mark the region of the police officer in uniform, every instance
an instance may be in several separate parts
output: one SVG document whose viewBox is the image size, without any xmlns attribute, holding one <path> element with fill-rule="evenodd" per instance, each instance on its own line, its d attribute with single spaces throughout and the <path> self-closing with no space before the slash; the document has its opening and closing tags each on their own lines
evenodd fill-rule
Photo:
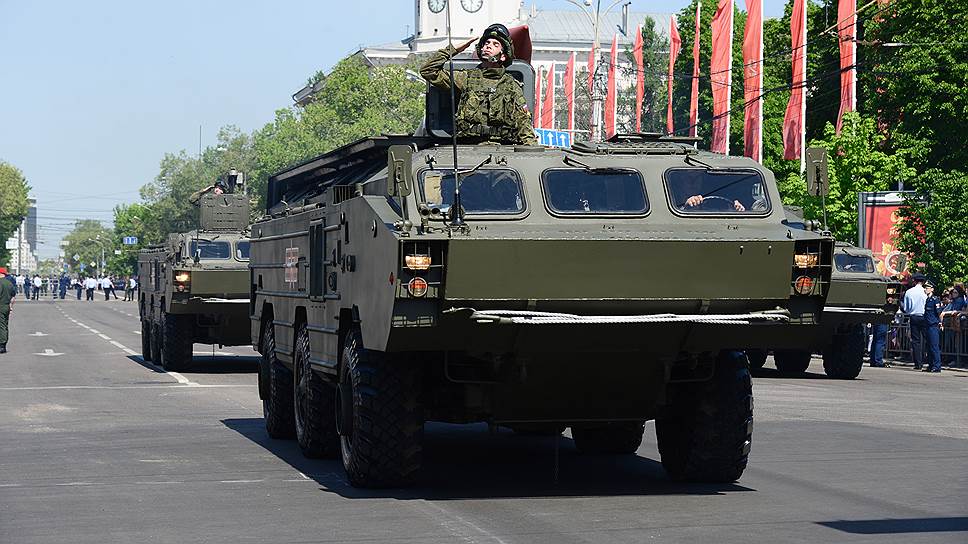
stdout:
<svg viewBox="0 0 968 544">
<path fill-rule="evenodd" d="M 513 46 L 508 29 L 503 24 L 493 24 L 487 28 L 479 39 L 472 39 L 456 48 L 450 45 L 434 54 L 421 68 L 420 73 L 428 82 L 436 87 L 449 90 L 451 82 L 447 61 L 464 50 L 476 41 L 477 56 L 482 62 L 475 69 L 454 71 L 454 83 L 459 94 L 456 118 L 457 137 L 463 140 L 480 143 L 521 144 L 536 144 L 531 115 L 528 111 L 521 84 L 505 71 L 514 59 Z"/>
<path fill-rule="evenodd" d="M 9 317 L 12 310 L 14 299 L 16 295 L 16 289 L 15 285 L 7 275 L 7 269 L 4 267 L 0 267 L 0 354 L 7 352 L 6 345 L 8 341 L 8 331 Z"/>
<path fill-rule="evenodd" d="M 925 362 L 926 366 L 922 371 L 926 372 L 941 373 L 940 338 L 940 317 L 941 303 L 940 298 L 934 295 L 934 285 L 931 281 L 927 281 L 923 284 L 927 295 L 923 317 L 925 322 L 927 346 L 927 354 Z"/>
</svg>

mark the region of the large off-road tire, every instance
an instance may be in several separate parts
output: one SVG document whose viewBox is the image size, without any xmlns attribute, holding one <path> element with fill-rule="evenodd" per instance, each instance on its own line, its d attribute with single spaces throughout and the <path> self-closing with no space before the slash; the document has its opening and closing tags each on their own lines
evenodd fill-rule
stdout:
<svg viewBox="0 0 968 544">
<path fill-rule="evenodd" d="M 747 349 L 746 353 L 750 368 L 753 370 L 757 370 L 764 367 L 768 354 L 766 349 Z"/>
<path fill-rule="evenodd" d="M 261 358 L 259 360 L 259 396 L 262 400 L 262 416 L 266 422 L 266 432 L 270 438 L 286 439 L 296 437 L 296 426 L 292 398 L 292 374 L 276 358 L 276 335 L 272 328 L 272 321 L 262 324 Z"/>
<path fill-rule="evenodd" d="M 834 335 L 829 346 L 823 350 L 823 367 L 828 377 L 839 379 L 855 379 L 859 374 L 863 366 L 866 340 L 866 330 L 864 324 L 854 324 Z"/>
<path fill-rule="evenodd" d="M 340 442 L 336 427 L 336 389 L 323 381 L 312 369 L 310 362 L 310 342 L 308 330 L 303 324 L 296 332 L 296 339 L 294 363 L 294 410 L 296 439 L 304 455 L 310 458 L 334 458 L 340 453 Z"/>
<path fill-rule="evenodd" d="M 260 365 L 259 385 L 267 434 L 273 439 L 290 439 L 295 437 L 293 390 L 293 382 L 292 375 L 276 357 L 273 325 L 271 321 L 263 324 Z"/>
<path fill-rule="evenodd" d="M 161 366 L 166 370 L 175 372 L 185 370 L 191 366 L 193 355 L 193 337 L 194 331 L 193 316 L 187 315 L 175 315 L 164 313 L 162 317 L 162 324 L 163 332 L 160 340 L 161 350 Z"/>
<path fill-rule="evenodd" d="M 342 461 L 351 485 L 358 487 L 400 487 L 415 483 L 421 464 L 423 437 L 423 416 L 420 404 L 420 371 L 411 361 L 395 359 L 387 354 L 364 349 L 359 331 L 351 331 L 345 340 L 341 361 L 340 383 L 337 406 Z"/>
<path fill-rule="evenodd" d="M 142 317 L 141 322 L 141 343 L 142 357 L 145 362 L 152 362 L 151 343 L 151 323 Z"/>
<path fill-rule="evenodd" d="M 656 421 L 656 432 L 662 465 L 671 478 L 677 480 L 703 482 L 732 482 L 738 480 L 747 466 L 752 437 L 753 413 L 752 380 L 743 352 L 724 351 L 718 355 L 713 378 L 704 382 L 669 384 L 669 403 L 662 414 Z"/>
<path fill-rule="evenodd" d="M 156 323 L 150 323 L 151 332 L 150 337 L 150 343 L 151 361 L 159 365 L 161 361 L 161 326 Z"/>
<path fill-rule="evenodd" d="M 579 452 L 587 454 L 634 454 L 641 444 L 643 438 L 644 422 L 613 422 L 603 426 L 589 427 L 572 427 L 571 433 L 576 446 Z"/>
<path fill-rule="evenodd" d="M 812 354 L 809 350 L 775 350 L 773 354 L 775 365 L 778 371 L 784 374 L 802 374 L 808 369 Z"/>
</svg>

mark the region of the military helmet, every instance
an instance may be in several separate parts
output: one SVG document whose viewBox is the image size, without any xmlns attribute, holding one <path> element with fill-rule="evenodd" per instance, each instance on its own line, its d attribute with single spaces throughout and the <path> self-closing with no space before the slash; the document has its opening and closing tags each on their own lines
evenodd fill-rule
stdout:
<svg viewBox="0 0 968 544">
<path fill-rule="evenodd" d="M 513 45 L 508 28 L 504 24 L 496 23 L 487 27 L 478 42 L 476 47 L 477 57 L 483 60 L 482 48 L 486 39 L 494 39 L 501 43 L 505 57 L 505 61 L 503 63 L 505 67 L 510 66 L 514 58 L 514 52 Z"/>
</svg>

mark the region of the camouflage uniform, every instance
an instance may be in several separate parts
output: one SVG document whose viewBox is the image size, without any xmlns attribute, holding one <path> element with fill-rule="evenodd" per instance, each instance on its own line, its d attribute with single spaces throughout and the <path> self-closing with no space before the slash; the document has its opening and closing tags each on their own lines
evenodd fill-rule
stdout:
<svg viewBox="0 0 968 544">
<path fill-rule="evenodd" d="M 0 352 L 5 352 L 8 339 L 8 327 L 11 301 L 17 292 L 13 282 L 5 275 L 0 278 L 0 348 Z"/>
<path fill-rule="evenodd" d="M 201 197 L 206 194 L 214 192 L 216 188 L 220 188 L 223 192 L 223 194 L 227 192 L 223 184 L 218 182 L 198 190 L 193 193 L 189 198 L 189 202 L 193 205 L 198 206 L 200 202 Z"/>
<path fill-rule="evenodd" d="M 459 99 L 456 118 L 457 136 L 462 139 L 482 142 L 510 144 L 536 144 L 531 115 L 527 109 L 521 83 L 508 74 L 503 66 L 489 68 L 479 67 L 474 69 L 454 71 L 454 80 Z M 443 89 L 450 89 L 450 74 L 445 64 L 457 52 L 453 46 L 449 46 L 434 54 L 421 68 L 420 73 L 430 84 Z"/>
</svg>

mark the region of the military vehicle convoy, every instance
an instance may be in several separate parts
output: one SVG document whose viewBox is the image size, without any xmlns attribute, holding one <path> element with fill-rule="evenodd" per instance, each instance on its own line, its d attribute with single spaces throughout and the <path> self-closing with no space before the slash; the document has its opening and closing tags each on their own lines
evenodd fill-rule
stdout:
<svg viewBox="0 0 968 544">
<path fill-rule="evenodd" d="M 889 324 L 898 308 L 901 285 L 876 272 L 872 253 L 869 249 L 859 248 L 845 242 L 836 242 L 831 277 L 831 286 L 819 325 L 803 332 L 811 338 L 809 349 L 777 349 L 773 351 L 774 363 L 779 372 L 794 374 L 806 372 L 814 352 L 822 353 L 824 372 L 832 378 L 855 379 L 862 370 L 867 337 L 866 324 Z M 763 367 L 767 358 L 767 349 L 746 350 L 751 367 L 755 369 Z M 803 220 L 800 210 L 787 208 L 790 224 L 803 228 L 808 223 Z"/>
<path fill-rule="evenodd" d="M 697 481 L 735 481 L 747 466 L 752 436 L 752 389 L 745 348 L 809 349 L 803 331 L 817 325 L 831 284 L 833 239 L 786 225 L 773 174 L 752 160 L 697 151 L 691 143 L 642 134 L 597 144 L 578 143 L 570 150 L 501 145 L 451 146 L 435 135 L 440 128 L 430 121 L 422 135 L 387 135 L 363 139 L 270 176 L 264 217 L 252 225 L 251 332 L 253 347 L 262 354 L 258 384 L 269 436 L 296 439 L 305 456 L 340 457 L 352 486 L 401 486 L 414 482 L 420 469 L 424 422 L 436 421 L 554 429 L 569 427 L 577 450 L 590 453 L 634 453 L 641 443 L 645 421 L 655 419 L 661 462 L 672 478 Z"/>
<path fill-rule="evenodd" d="M 250 344 L 248 318 L 249 286 L 249 242 L 248 238 L 249 202 L 245 194 L 207 194 L 201 195 L 199 229 L 170 235 L 166 242 L 141 250 L 138 259 L 139 281 L 139 305 L 142 333 L 142 356 L 147 361 L 152 361 L 171 371 L 185 370 L 192 364 L 193 343 L 216 344 L 220 346 L 245 345 Z"/>
</svg>

